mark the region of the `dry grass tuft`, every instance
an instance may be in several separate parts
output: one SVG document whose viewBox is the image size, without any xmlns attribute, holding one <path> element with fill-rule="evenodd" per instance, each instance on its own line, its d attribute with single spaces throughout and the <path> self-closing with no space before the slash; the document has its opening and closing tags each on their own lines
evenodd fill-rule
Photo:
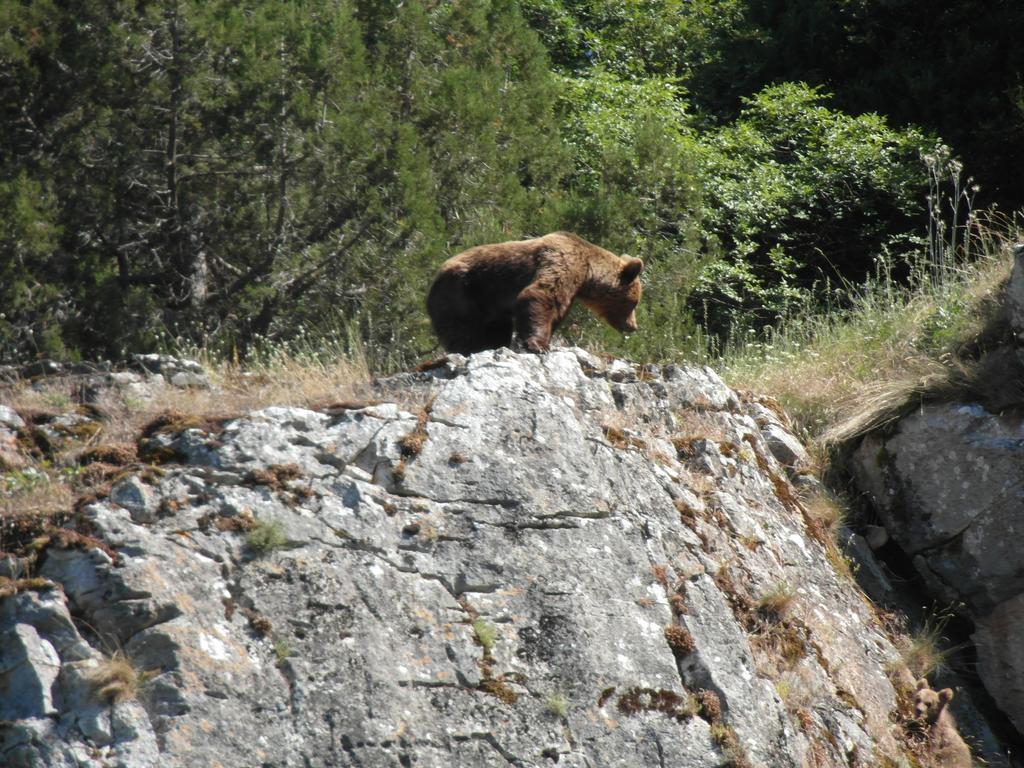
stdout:
<svg viewBox="0 0 1024 768">
<path fill-rule="evenodd" d="M 0 499 L 0 517 L 54 516 L 68 511 L 71 507 L 75 497 L 70 485 L 65 482 L 50 479 L 32 487 L 5 494 Z"/>
<path fill-rule="evenodd" d="M 856 583 L 856 578 L 857 566 L 851 560 L 837 543 L 831 542 L 825 546 L 825 552 L 826 558 L 839 578 L 843 581 L 850 583 Z"/>
<path fill-rule="evenodd" d="M 372 376 L 366 357 L 358 349 L 353 352 L 333 348 L 295 351 L 282 348 L 265 352 L 241 366 L 234 362 L 214 360 L 202 353 L 192 356 L 200 361 L 213 386 L 210 390 L 168 388 L 169 400 L 165 400 L 163 407 L 192 413 L 215 414 L 238 414 L 274 405 L 305 407 L 341 402 L 373 404 L 366 399 Z"/>
<path fill-rule="evenodd" d="M 616 705 L 617 710 L 622 714 L 627 716 L 649 712 L 660 712 L 681 722 L 690 718 L 697 714 L 697 702 L 690 696 L 684 697 L 670 690 L 635 687 L 627 691 L 618 698 Z"/>
<path fill-rule="evenodd" d="M 564 696 L 558 693 L 549 694 L 545 699 L 545 708 L 550 714 L 558 718 L 565 718 L 568 712 L 568 703 Z"/>
<path fill-rule="evenodd" d="M 752 764 L 746 754 L 733 728 L 723 723 L 713 723 L 710 729 L 710 734 L 713 741 L 718 745 L 726 759 L 725 765 L 731 768 L 752 768 Z"/>
<path fill-rule="evenodd" d="M 78 463 L 82 465 L 97 463 L 120 466 L 136 462 L 138 457 L 136 446 L 132 443 L 105 443 L 85 449 L 78 457 Z"/>
<path fill-rule="evenodd" d="M 270 465 L 264 469 L 255 469 L 248 472 L 243 480 L 246 485 L 264 485 L 273 490 L 278 491 L 286 488 L 288 482 L 303 477 L 303 473 L 300 467 L 293 463 L 288 464 L 276 464 Z"/>
<path fill-rule="evenodd" d="M 109 704 L 115 704 L 136 699 L 149 676 L 148 674 L 137 670 L 125 654 L 118 650 L 108 659 L 100 661 L 99 665 L 89 672 L 88 679 L 97 698 Z"/>
<path fill-rule="evenodd" d="M 796 598 L 796 591 L 785 581 L 777 583 L 757 600 L 757 610 L 761 616 L 770 621 L 781 621 L 789 614 Z"/>
<path fill-rule="evenodd" d="M 647 447 L 647 443 L 642 439 L 630 433 L 628 429 L 611 424 L 605 423 L 602 427 L 605 437 L 612 446 L 620 450 L 627 450 L 631 448 L 642 451 Z"/>
<path fill-rule="evenodd" d="M 848 516 L 848 509 L 844 502 L 839 498 L 827 491 L 822 490 L 815 493 L 805 500 L 802 505 L 802 510 L 805 522 L 812 537 L 818 541 L 826 547 L 837 546 L 838 535 Z"/>
<path fill-rule="evenodd" d="M 508 684 L 505 680 L 496 678 L 484 678 L 478 685 L 478 689 L 497 698 L 504 703 L 510 705 L 515 704 L 518 699 L 518 695 Z"/>
<path fill-rule="evenodd" d="M 717 694 L 710 690 L 704 689 L 700 689 L 694 695 L 699 708 L 698 712 L 701 717 L 711 724 L 720 723 L 722 719 L 722 708 L 720 699 Z"/>
<path fill-rule="evenodd" d="M 729 603 L 734 615 L 745 626 L 750 626 L 751 618 L 755 613 L 755 604 L 744 590 L 737 586 L 726 565 L 722 565 L 713 576 L 713 580 L 718 588 L 726 598 Z"/>
<path fill-rule="evenodd" d="M 399 442 L 400 455 L 405 459 L 411 459 L 417 456 L 421 453 L 428 438 L 426 430 L 426 419 L 419 420 L 415 429 L 403 437 Z"/>
<path fill-rule="evenodd" d="M 273 405 L 314 407 L 318 404 L 344 402 L 367 405 L 373 402 L 366 399 L 372 377 L 365 356 L 328 350 L 303 355 L 280 351 L 266 354 L 243 367 L 231 362 L 213 360 L 201 353 L 197 355 L 212 385 L 209 389 L 165 386 L 151 399 L 114 387 L 102 392 L 92 407 L 104 415 L 96 437 L 108 443 L 134 443 L 139 434 L 163 414 L 178 413 L 184 418 L 197 421 L 197 426 Z M 37 383 L 23 381 L 0 385 L 0 402 L 21 413 L 53 416 L 74 409 L 74 379 L 57 377 Z"/>
<path fill-rule="evenodd" d="M 20 592 L 29 591 L 47 591 L 61 588 L 60 585 L 45 578 L 37 577 L 30 578 L 12 579 L 4 577 L 0 577 L 0 599 L 12 596 Z"/>
<path fill-rule="evenodd" d="M 826 684 L 812 671 L 816 666 L 812 664 L 798 664 L 781 672 L 775 683 L 775 687 L 787 711 L 796 717 L 806 733 L 811 725 L 811 711 L 831 696 Z"/>
<path fill-rule="evenodd" d="M 917 632 L 899 639 L 897 645 L 903 663 L 916 678 L 926 677 L 940 671 L 948 669 L 948 659 L 950 651 L 942 648 L 944 629 L 949 617 L 942 617 L 926 622 Z"/>
<path fill-rule="evenodd" d="M 835 420 L 822 434 L 820 440 L 827 450 L 850 442 L 864 435 L 894 423 L 926 401 L 955 398 L 959 394 L 970 390 L 971 378 L 965 368 L 951 365 L 927 358 L 917 357 L 905 360 L 903 370 L 885 379 L 863 383 L 857 391 L 846 398 L 835 414 Z"/>
</svg>

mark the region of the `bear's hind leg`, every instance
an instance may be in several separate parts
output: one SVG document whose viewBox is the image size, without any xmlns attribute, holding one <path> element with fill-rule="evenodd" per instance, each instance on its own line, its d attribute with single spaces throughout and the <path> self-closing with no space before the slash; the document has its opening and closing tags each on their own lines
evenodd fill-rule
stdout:
<svg viewBox="0 0 1024 768">
<path fill-rule="evenodd" d="M 513 331 L 514 324 L 511 316 L 490 320 L 484 327 L 483 336 L 487 349 L 495 349 L 501 347 L 512 347 Z"/>
<path fill-rule="evenodd" d="M 455 329 L 438 334 L 439 339 L 447 352 L 467 355 L 487 349 L 494 346 L 488 343 L 487 338 L 479 329 L 472 330 L 473 321 L 467 318 L 465 324 Z"/>
<path fill-rule="evenodd" d="M 459 317 L 447 317 L 445 324 L 445 331 L 437 333 L 446 351 L 467 355 L 489 349 L 512 346 L 513 330 L 513 321 L 511 317 L 484 320 L 478 316 L 467 315 Z"/>
<path fill-rule="evenodd" d="M 427 307 L 432 326 L 441 344 L 447 352 L 469 354 L 488 348 L 479 310 L 468 294 L 465 275 L 458 273 L 443 272 L 435 278 L 427 297 Z"/>
</svg>

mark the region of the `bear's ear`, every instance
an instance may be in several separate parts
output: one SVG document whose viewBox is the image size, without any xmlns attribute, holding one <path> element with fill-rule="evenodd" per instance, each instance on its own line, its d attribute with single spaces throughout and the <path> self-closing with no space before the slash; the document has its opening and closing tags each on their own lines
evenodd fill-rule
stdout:
<svg viewBox="0 0 1024 768">
<path fill-rule="evenodd" d="M 917 691 L 928 689 L 928 683 L 925 677 L 918 680 L 916 689 Z"/>
<path fill-rule="evenodd" d="M 620 276 L 620 282 L 624 284 L 632 282 L 642 271 L 644 267 L 643 260 L 636 258 L 630 258 L 622 269 Z"/>
<path fill-rule="evenodd" d="M 940 702 L 944 704 L 948 704 L 952 700 L 954 693 L 952 689 L 948 688 L 938 691 L 938 695 Z"/>
</svg>

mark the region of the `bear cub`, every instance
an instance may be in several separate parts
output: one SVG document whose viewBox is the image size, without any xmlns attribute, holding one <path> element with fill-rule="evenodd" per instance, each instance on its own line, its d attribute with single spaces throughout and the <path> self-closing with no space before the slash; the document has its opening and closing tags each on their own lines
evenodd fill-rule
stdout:
<svg viewBox="0 0 1024 768">
<path fill-rule="evenodd" d="M 918 682 L 914 698 L 915 716 L 927 729 L 929 737 L 930 756 L 938 768 L 971 768 L 972 763 L 970 750 L 960 735 L 953 717 L 946 708 L 953 697 L 953 690 L 948 688 L 937 691 L 931 689 L 926 679 L 922 678 Z"/>
<path fill-rule="evenodd" d="M 475 246 L 443 262 L 428 292 L 427 309 L 435 332 L 446 351 L 468 354 L 486 349 L 512 345 L 513 333 L 528 351 L 543 352 L 549 348 L 552 332 L 564 318 L 576 298 L 620 332 L 636 331 L 635 309 L 642 295 L 639 276 L 644 267 L 642 260 L 614 254 L 568 232 L 557 232 L 533 239 Z"/>
</svg>

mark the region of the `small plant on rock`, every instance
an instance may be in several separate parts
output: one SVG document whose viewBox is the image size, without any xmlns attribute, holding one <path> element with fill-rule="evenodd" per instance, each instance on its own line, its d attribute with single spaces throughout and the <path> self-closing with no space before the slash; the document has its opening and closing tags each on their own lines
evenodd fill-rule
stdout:
<svg viewBox="0 0 1024 768">
<path fill-rule="evenodd" d="M 416 427 L 399 441 L 399 448 L 402 458 L 410 461 L 421 453 L 428 438 L 426 426 L 428 421 L 429 408 L 424 408 L 418 417 Z"/>
<path fill-rule="evenodd" d="M 721 749 L 727 761 L 725 765 L 731 768 L 752 768 L 752 764 L 746 754 L 733 728 L 720 722 L 711 724 L 710 732 L 711 738 Z"/>
<path fill-rule="evenodd" d="M 768 620 L 778 621 L 784 618 L 790 610 L 796 597 L 796 592 L 787 582 L 783 581 L 777 583 L 758 600 L 757 607 L 760 614 Z"/>
<path fill-rule="evenodd" d="M 485 652 L 490 653 L 494 646 L 497 636 L 497 631 L 495 627 L 482 618 L 477 618 L 473 621 L 472 626 L 476 640 L 484 648 Z"/>
<path fill-rule="evenodd" d="M 98 665 L 88 673 L 87 678 L 97 698 L 109 704 L 114 704 L 137 699 L 142 688 L 149 678 L 149 673 L 138 671 L 127 656 L 122 651 L 117 651 L 110 658 L 100 661 Z"/>
<path fill-rule="evenodd" d="M 554 693 L 545 698 L 545 707 L 549 713 L 558 718 L 563 718 L 567 715 L 568 709 L 568 704 L 564 696 L 559 693 Z"/>
<path fill-rule="evenodd" d="M 686 656 L 694 652 L 696 648 L 695 642 L 691 634 L 685 627 L 678 625 L 671 625 L 664 628 L 664 635 L 668 644 L 676 657 L 682 657 Z"/>
<path fill-rule="evenodd" d="M 247 539 L 248 546 L 260 554 L 265 554 L 284 546 L 288 540 L 283 527 L 279 521 L 273 520 L 257 520 L 248 534 Z"/>
<path fill-rule="evenodd" d="M 274 637 L 272 641 L 272 646 L 278 667 L 286 660 L 294 655 L 294 652 L 289 645 L 286 640 L 280 637 Z"/>
</svg>

